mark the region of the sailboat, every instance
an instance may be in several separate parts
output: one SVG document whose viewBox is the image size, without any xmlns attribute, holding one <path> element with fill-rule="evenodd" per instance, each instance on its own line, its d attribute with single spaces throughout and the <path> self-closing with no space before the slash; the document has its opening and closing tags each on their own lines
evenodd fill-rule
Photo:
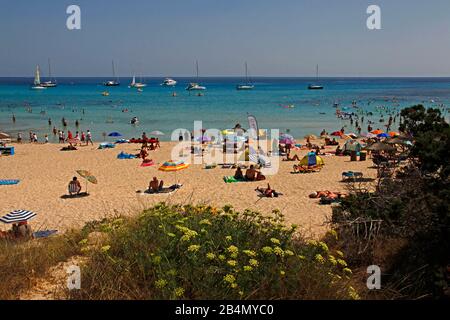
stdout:
<svg viewBox="0 0 450 320">
<path fill-rule="evenodd" d="M 31 89 L 36 90 L 42 90 L 47 88 L 43 86 L 42 85 L 40 79 L 40 69 L 38 64 L 36 67 L 34 82 L 34 84 L 31 88 Z"/>
<path fill-rule="evenodd" d="M 324 87 L 320 85 L 316 84 L 310 84 L 308 87 L 309 90 L 320 90 L 324 89 Z M 319 80 L 319 65 L 317 65 L 316 68 L 316 74 L 317 84 Z"/>
<path fill-rule="evenodd" d="M 254 89 L 254 85 L 250 83 L 248 73 L 248 66 L 246 61 L 245 63 L 245 70 L 246 80 L 245 84 L 238 84 L 236 87 L 237 90 L 250 90 Z"/>
<path fill-rule="evenodd" d="M 197 91 L 206 90 L 206 87 L 202 86 L 198 83 L 199 77 L 199 70 L 198 61 L 196 61 L 196 67 L 197 79 L 197 83 L 190 83 L 186 89 L 188 91 Z"/>
<path fill-rule="evenodd" d="M 116 77 L 115 70 L 115 65 L 113 60 L 112 62 L 113 78 L 115 78 L 115 80 L 111 80 L 104 82 L 104 86 L 110 86 L 108 87 L 115 86 L 119 86 L 120 84 L 118 77 Z"/>
<path fill-rule="evenodd" d="M 51 67 L 50 59 L 48 59 L 49 76 L 49 80 L 45 82 L 41 83 L 41 86 L 48 88 L 58 87 L 57 86 L 57 82 L 52 78 Z"/>
<path fill-rule="evenodd" d="M 136 82 L 136 77 L 137 76 L 133 75 L 132 83 L 130 85 L 131 88 L 135 88 L 139 89 L 143 88 L 147 86 L 147 84 L 144 84 L 142 81 L 142 76 L 140 82 Z"/>
</svg>

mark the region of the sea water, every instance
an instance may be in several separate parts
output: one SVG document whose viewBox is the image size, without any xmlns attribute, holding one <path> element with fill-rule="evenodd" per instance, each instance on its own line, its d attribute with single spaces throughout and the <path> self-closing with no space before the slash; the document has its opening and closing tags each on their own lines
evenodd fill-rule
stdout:
<svg viewBox="0 0 450 320">
<path fill-rule="evenodd" d="M 324 129 L 328 131 L 340 130 L 345 125 L 347 132 L 355 132 L 356 128 L 352 127 L 349 122 L 337 118 L 334 104 L 339 102 L 339 109 L 343 112 L 365 114 L 366 122 L 362 126 L 363 132 L 367 130 L 367 120 L 374 121 L 372 127 L 385 129 L 382 117 L 387 121 L 389 114 L 396 115 L 402 108 L 417 104 L 441 108 L 447 119 L 450 105 L 450 78 L 326 78 L 319 80 L 325 90 L 307 90 L 308 84 L 315 82 L 311 79 L 299 78 L 253 78 L 255 90 L 237 91 L 235 86 L 243 80 L 236 78 L 204 78 L 198 81 L 208 89 L 202 92 L 203 96 L 198 96 L 198 92 L 185 91 L 186 85 L 196 79 L 180 78 L 176 87 L 161 87 L 162 78 L 146 78 L 147 87 L 141 92 L 133 88 L 128 88 L 131 78 L 122 78 L 120 87 L 103 87 L 104 78 L 58 78 L 58 87 L 44 90 L 30 90 L 33 79 L 19 78 L 0 78 L 0 132 L 7 132 L 14 136 L 21 131 L 25 140 L 30 130 L 37 133 L 42 142 L 43 135 L 48 134 L 51 142 L 56 140 L 52 133 L 53 126 L 62 130 L 75 132 L 91 130 L 95 140 L 101 140 L 111 132 L 120 132 L 126 138 L 140 137 L 143 132 L 158 130 L 166 134 L 161 140 L 169 140 L 173 131 L 182 128 L 193 131 L 195 121 L 203 121 L 203 128 L 225 129 L 232 128 L 238 123 L 247 128 L 247 114 L 255 115 L 261 129 L 278 129 L 300 138 L 309 134 L 317 135 Z M 140 120 L 138 126 L 129 123 L 134 116 Z M 68 128 L 63 127 L 61 118 L 68 120 Z M 109 91 L 109 96 L 102 96 L 103 91 Z M 48 125 L 48 119 L 52 119 L 52 126 Z M 77 119 L 80 127 L 74 127 Z M 13 115 L 17 118 L 14 124 L 12 120 Z"/>
</svg>

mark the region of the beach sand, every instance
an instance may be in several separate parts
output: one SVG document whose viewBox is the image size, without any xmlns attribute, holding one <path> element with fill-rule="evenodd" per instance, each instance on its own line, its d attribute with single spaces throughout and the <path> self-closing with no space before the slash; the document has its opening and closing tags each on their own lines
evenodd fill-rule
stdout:
<svg viewBox="0 0 450 320">
<path fill-rule="evenodd" d="M 140 145 L 119 145 L 115 149 L 97 150 L 98 145 L 80 148 L 74 152 L 63 152 L 59 151 L 62 146 L 54 144 L 40 145 L 23 144 L 15 145 L 16 155 L 10 157 L 0 156 L 0 179 L 21 179 L 20 184 L 13 186 L 0 186 L 0 215 L 18 209 L 30 210 L 39 214 L 32 222 L 32 228 L 41 230 L 56 229 L 61 232 L 81 227 L 87 222 L 117 215 L 131 215 L 160 202 L 175 204 L 206 204 L 218 207 L 231 204 L 237 210 L 252 209 L 267 214 L 276 209 L 282 210 L 288 223 L 297 224 L 306 236 L 318 236 L 328 229 L 325 223 L 331 216 L 331 206 L 320 206 L 317 199 L 310 199 L 308 195 L 317 190 L 346 191 L 347 184 L 341 182 L 342 171 L 362 171 L 366 177 L 376 177 L 376 170 L 370 168 L 373 162 L 350 162 L 350 157 L 323 157 L 326 164 L 321 173 L 303 174 L 291 174 L 293 165 L 297 162 L 281 162 L 278 175 L 268 177 L 267 181 L 246 183 L 225 184 L 222 176 L 233 175 L 235 170 L 218 168 L 206 171 L 202 165 L 192 165 L 189 169 L 176 173 L 158 172 L 158 166 L 171 158 L 171 148 L 175 143 L 162 142 L 162 149 L 150 153 L 150 157 L 156 162 L 156 166 L 142 168 L 140 159 L 126 160 L 117 160 L 120 151 L 138 154 Z M 79 169 L 90 170 L 98 179 L 99 185 L 88 184 L 89 197 L 76 199 L 61 199 L 67 192 L 67 185 Z M 137 190 L 145 190 L 149 182 L 154 176 L 164 180 L 167 185 L 173 185 L 177 180 L 184 185 L 180 190 L 170 195 L 156 195 L 138 194 Z M 278 198 L 260 198 L 255 190 L 257 186 L 266 187 L 268 182 L 276 190 L 284 195 Z M 308 151 L 295 151 L 302 156 Z M 84 180 L 80 178 L 84 189 L 86 185 Z M 3 231 L 9 226 L 0 225 Z"/>
</svg>

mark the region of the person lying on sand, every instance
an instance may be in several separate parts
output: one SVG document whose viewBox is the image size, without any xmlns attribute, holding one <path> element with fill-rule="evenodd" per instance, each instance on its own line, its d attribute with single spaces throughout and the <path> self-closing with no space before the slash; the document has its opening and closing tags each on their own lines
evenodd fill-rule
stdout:
<svg viewBox="0 0 450 320">
<path fill-rule="evenodd" d="M 318 191 L 313 193 L 308 196 L 311 198 L 325 198 L 334 200 L 337 199 L 341 198 L 345 196 L 346 195 L 340 192 L 332 192 L 327 190 L 325 191 Z"/>
<path fill-rule="evenodd" d="M 155 192 L 159 192 L 159 191 L 163 190 L 164 185 L 164 181 L 161 180 L 160 183 L 156 177 L 154 177 L 153 180 L 150 181 L 149 186 L 149 190 Z"/>
<path fill-rule="evenodd" d="M 271 188 L 270 184 L 269 183 L 267 189 L 262 188 L 258 187 L 257 187 L 256 191 L 260 192 L 262 194 L 266 197 L 270 197 L 270 198 L 274 197 L 278 197 L 279 195 L 279 193 L 275 191 L 275 190 Z"/>
<path fill-rule="evenodd" d="M 282 160 L 285 161 L 301 161 L 301 160 L 297 154 L 296 154 L 292 157 L 290 157 L 290 153 L 288 153 L 287 155 L 286 153 L 286 158 Z"/>
<path fill-rule="evenodd" d="M 78 177 L 74 177 L 70 183 L 69 184 L 69 192 L 71 196 L 75 195 L 79 195 L 81 191 L 82 188 L 80 183 L 77 178 Z"/>
</svg>

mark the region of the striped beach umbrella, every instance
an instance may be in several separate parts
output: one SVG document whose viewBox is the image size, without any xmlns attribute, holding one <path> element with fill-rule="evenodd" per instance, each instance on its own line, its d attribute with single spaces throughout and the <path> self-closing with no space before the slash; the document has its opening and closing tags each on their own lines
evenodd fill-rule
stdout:
<svg viewBox="0 0 450 320">
<path fill-rule="evenodd" d="M 0 218 L 0 221 L 6 224 L 9 224 L 18 223 L 30 220 L 36 216 L 37 214 L 31 211 L 23 210 L 15 210 L 4 216 Z"/>
<path fill-rule="evenodd" d="M 152 136 L 164 136 L 165 134 L 163 132 L 159 131 L 154 131 L 149 134 Z"/>
</svg>

